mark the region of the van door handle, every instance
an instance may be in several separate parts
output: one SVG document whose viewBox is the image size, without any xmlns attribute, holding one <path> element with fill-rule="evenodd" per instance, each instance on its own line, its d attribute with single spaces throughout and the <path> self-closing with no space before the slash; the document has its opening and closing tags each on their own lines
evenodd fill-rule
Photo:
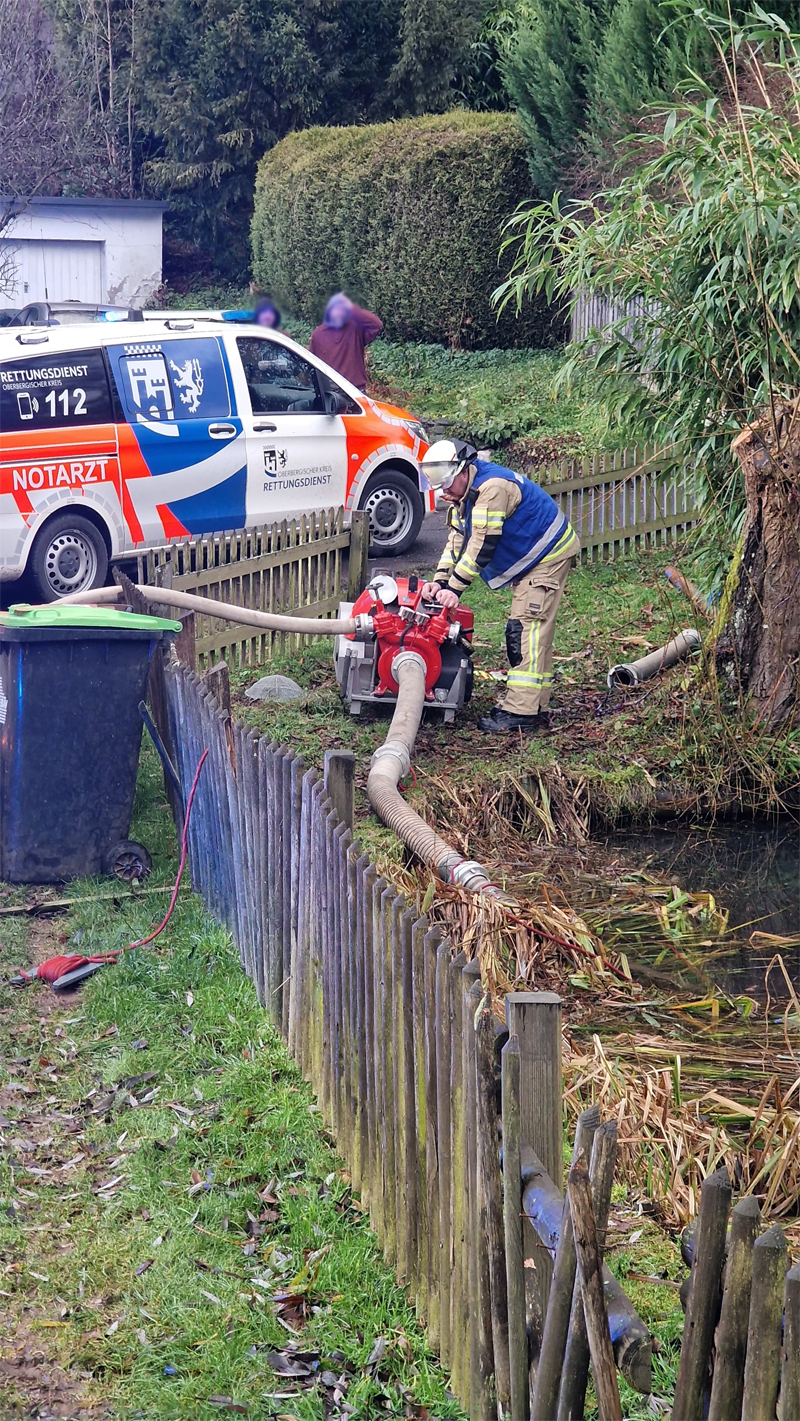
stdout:
<svg viewBox="0 0 800 1421">
<path fill-rule="evenodd" d="M 208 426 L 208 432 L 210 437 L 220 439 L 235 436 L 237 432 L 235 426 L 230 423 L 213 423 Z"/>
<path fill-rule="evenodd" d="M 277 431 L 277 426 L 272 423 L 259 423 L 253 425 L 253 431 L 258 433 L 267 432 L 273 433 Z"/>
</svg>

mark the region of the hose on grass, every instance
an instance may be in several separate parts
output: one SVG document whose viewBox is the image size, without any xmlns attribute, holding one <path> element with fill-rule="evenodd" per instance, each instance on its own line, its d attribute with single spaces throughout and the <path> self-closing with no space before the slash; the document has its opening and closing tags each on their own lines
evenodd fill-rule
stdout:
<svg viewBox="0 0 800 1421">
<path fill-rule="evenodd" d="M 188 832 L 192 809 L 201 773 L 209 752 L 207 747 L 200 757 L 187 800 L 182 832 L 179 865 L 168 908 L 161 922 L 149 935 L 110 952 L 86 956 L 80 954 L 58 955 L 44 961 L 32 973 L 21 970 L 14 980 L 15 985 L 27 985 L 36 978 L 56 987 L 61 978 L 84 966 L 114 964 L 123 953 L 149 944 L 162 933 L 168 924 L 175 908 L 188 854 Z"/>
</svg>

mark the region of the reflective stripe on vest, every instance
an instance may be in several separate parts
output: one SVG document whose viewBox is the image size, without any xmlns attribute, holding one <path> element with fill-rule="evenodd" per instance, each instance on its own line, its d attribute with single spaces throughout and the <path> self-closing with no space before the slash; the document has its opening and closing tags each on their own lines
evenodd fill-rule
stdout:
<svg viewBox="0 0 800 1421">
<path fill-rule="evenodd" d="M 503 479 L 514 482 L 520 490 L 522 496 L 516 510 L 505 520 L 497 548 L 489 564 L 481 572 L 482 579 L 493 589 L 499 589 L 520 578 L 545 558 L 569 527 L 568 520 L 551 496 L 537 484 L 504 467 L 476 459 L 476 472 L 470 492 L 474 492 L 490 479 Z M 465 547 L 472 530 L 472 503 L 468 495 L 463 519 Z"/>
</svg>

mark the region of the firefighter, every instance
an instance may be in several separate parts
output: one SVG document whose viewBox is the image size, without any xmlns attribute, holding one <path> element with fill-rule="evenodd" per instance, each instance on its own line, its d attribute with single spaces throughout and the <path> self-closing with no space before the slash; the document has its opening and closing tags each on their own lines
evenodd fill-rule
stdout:
<svg viewBox="0 0 800 1421">
<path fill-rule="evenodd" d="M 556 616 L 569 572 L 581 547 L 577 536 L 554 500 L 539 485 L 507 468 L 478 458 L 474 447 L 457 439 L 434 442 L 422 459 L 422 468 L 432 486 L 447 503 L 449 536 L 432 581 L 424 585 L 422 594 L 452 608 L 478 573 L 492 590 L 512 586 L 512 602 L 505 635 L 509 669 L 505 694 L 490 715 L 479 719 L 480 728 L 488 733 L 535 732 L 547 727 L 552 681 L 552 650 Z"/>
</svg>

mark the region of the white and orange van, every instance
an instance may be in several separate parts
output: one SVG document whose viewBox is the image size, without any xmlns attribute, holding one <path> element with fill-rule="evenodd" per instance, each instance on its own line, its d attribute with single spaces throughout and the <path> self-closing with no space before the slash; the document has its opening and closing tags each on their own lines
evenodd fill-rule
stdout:
<svg viewBox="0 0 800 1421">
<path fill-rule="evenodd" d="M 27 571 L 32 595 L 45 601 L 105 583 L 110 560 L 192 536 L 257 526 L 338 505 L 369 512 L 374 551 L 392 555 L 410 548 L 433 501 L 419 467 L 427 445 L 424 427 L 407 412 L 370 399 L 285 335 L 255 326 L 176 316 L 149 321 L 0 329 L 0 582 L 16 579 Z"/>
</svg>

